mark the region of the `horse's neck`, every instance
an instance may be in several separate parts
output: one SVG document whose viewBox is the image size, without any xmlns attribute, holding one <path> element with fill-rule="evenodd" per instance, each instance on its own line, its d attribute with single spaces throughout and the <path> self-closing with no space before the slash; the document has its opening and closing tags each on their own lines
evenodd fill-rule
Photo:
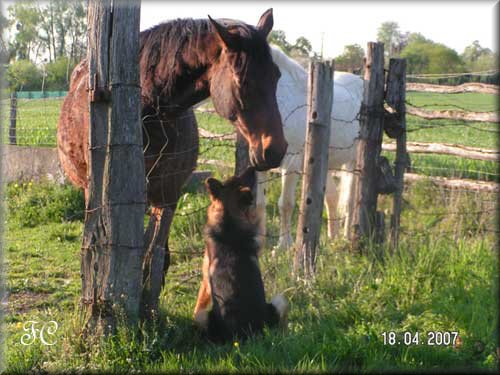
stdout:
<svg viewBox="0 0 500 375">
<path fill-rule="evenodd" d="M 210 96 L 210 80 L 209 75 L 210 69 L 218 53 L 213 40 L 214 36 L 208 33 L 205 37 L 198 41 L 195 49 L 188 43 L 177 53 L 178 59 L 174 68 L 168 70 L 165 75 L 161 80 L 165 82 L 173 82 L 172 87 L 168 90 L 161 89 L 156 101 L 151 103 L 154 107 L 158 106 L 161 111 L 166 115 L 176 115 L 188 109 L 192 106 L 206 99 Z"/>
<path fill-rule="evenodd" d="M 306 92 L 307 94 L 307 81 L 298 80 L 287 71 L 280 68 L 281 72 L 281 77 L 278 83 L 276 95 L 279 108 L 281 114 L 289 114 L 305 106 L 307 102 Z"/>
<path fill-rule="evenodd" d="M 274 47 L 271 50 L 273 60 L 277 65 L 281 73 L 281 77 L 278 83 L 277 92 L 277 99 L 281 114 L 288 113 L 296 107 L 306 105 L 307 77 L 307 72 L 301 67 L 293 61 L 280 50 Z"/>
</svg>

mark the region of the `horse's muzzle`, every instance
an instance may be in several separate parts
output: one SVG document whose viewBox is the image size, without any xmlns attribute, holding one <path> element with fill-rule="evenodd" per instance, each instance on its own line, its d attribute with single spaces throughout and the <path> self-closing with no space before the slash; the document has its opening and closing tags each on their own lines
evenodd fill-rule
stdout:
<svg viewBox="0 0 500 375">
<path fill-rule="evenodd" d="M 264 150 L 264 152 L 260 152 L 261 148 L 257 149 L 251 148 L 249 150 L 249 154 L 250 164 L 258 171 L 266 171 L 270 169 L 279 167 L 286 153 L 287 145 L 286 141 L 283 146 L 278 149 L 274 147 L 269 147 Z"/>
</svg>

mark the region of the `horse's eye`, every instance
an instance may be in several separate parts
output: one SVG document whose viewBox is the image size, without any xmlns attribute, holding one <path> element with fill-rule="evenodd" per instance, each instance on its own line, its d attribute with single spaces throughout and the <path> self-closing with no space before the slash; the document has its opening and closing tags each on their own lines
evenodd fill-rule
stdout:
<svg viewBox="0 0 500 375">
<path fill-rule="evenodd" d="M 229 120 L 229 121 L 233 122 L 237 120 L 237 116 L 236 113 L 231 113 L 228 118 Z"/>
</svg>

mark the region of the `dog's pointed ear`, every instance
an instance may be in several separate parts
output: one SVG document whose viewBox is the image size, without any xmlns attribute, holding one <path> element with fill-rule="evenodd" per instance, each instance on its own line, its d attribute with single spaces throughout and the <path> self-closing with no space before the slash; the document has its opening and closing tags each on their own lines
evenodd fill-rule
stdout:
<svg viewBox="0 0 500 375">
<path fill-rule="evenodd" d="M 271 8 L 264 12 L 259 21 L 256 27 L 261 34 L 262 35 L 263 35 L 266 39 L 272 29 L 273 25 L 273 9 Z"/>
<path fill-rule="evenodd" d="M 239 35 L 235 34 L 229 32 L 226 26 L 223 25 L 219 22 L 213 19 L 208 15 L 209 20 L 211 24 L 215 34 L 219 37 L 220 41 L 230 50 L 237 50 L 240 44 L 240 39 Z"/>
<path fill-rule="evenodd" d="M 222 188 L 223 186 L 221 182 L 213 178 L 210 178 L 206 179 L 205 184 L 206 188 L 210 195 L 211 199 L 217 199 L 221 196 Z"/>
<path fill-rule="evenodd" d="M 247 167 L 247 168 L 239 177 L 242 185 L 250 188 L 251 189 L 253 188 L 256 182 L 256 172 L 254 167 Z"/>
</svg>

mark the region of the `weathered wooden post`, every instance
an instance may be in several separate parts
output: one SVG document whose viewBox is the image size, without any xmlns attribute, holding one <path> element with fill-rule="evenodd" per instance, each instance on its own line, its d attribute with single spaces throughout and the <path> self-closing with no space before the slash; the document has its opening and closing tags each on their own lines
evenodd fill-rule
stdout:
<svg viewBox="0 0 500 375">
<path fill-rule="evenodd" d="M 386 87 L 386 103 L 395 110 L 398 130 L 396 140 L 396 149 L 395 172 L 396 188 L 393 199 L 393 211 L 391 221 L 391 243 L 393 248 L 397 248 L 398 246 L 402 197 L 404 186 L 404 172 L 407 165 L 406 134 L 405 99 L 406 95 L 406 60 L 392 58 L 390 61 Z"/>
<path fill-rule="evenodd" d="M 360 250 L 364 242 L 373 240 L 376 234 L 376 223 L 381 221 L 381 216 L 377 212 L 377 204 L 378 190 L 377 186 L 378 172 L 378 164 L 381 148 L 383 134 L 384 102 L 384 52 L 383 43 L 368 42 L 367 53 L 365 66 L 364 87 L 364 93 L 360 116 L 360 132 L 356 147 L 356 164 L 354 180 L 353 210 L 351 223 L 352 229 L 351 237 L 353 249 Z"/>
<path fill-rule="evenodd" d="M 333 86 L 334 62 L 315 62 L 311 61 L 309 67 L 308 94 L 308 107 L 307 126 L 304 155 L 304 172 L 302 187 L 300 210 L 297 229 L 294 269 L 296 273 L 303 273 L 306 278 L 310 278 L 314 274 L 316 261 L 316 249 L 319 242 L 324 197 L 328 167 L 328 157 L 330 134 L 330 122 L 333 99 Z"/>
<path fill-rule="evenodd" d="M 88 326 L 93 327 L 101 320 L 112 327 L 115 322 L 115 312 L 123 311 L 130 320 L 138 318 L 141 303 L 142 281 L 142 265 L 144 248 L 143 225 L 145 206 L 145 184 L 140 117 L 139 55 L 140 0 L 127 0 L 119 2 L 108 0 L 90 0 L 88 16 L 90 30 L 88 55 L 89 67 L 89 102 L 90 106 L 89 157 L 89 191 L 82 249 L 82 299 L 90 319 Z"/>
<path fill-rule="evenodd" d="M 10 115 L 9 136 L 9 144 L 14 145 L 18 144 L 17 143 L 16 129 L 17 123 L 17 93 L 18 92 L 14 91 L 11 93 L 10 102 Z"/>
</svg>

